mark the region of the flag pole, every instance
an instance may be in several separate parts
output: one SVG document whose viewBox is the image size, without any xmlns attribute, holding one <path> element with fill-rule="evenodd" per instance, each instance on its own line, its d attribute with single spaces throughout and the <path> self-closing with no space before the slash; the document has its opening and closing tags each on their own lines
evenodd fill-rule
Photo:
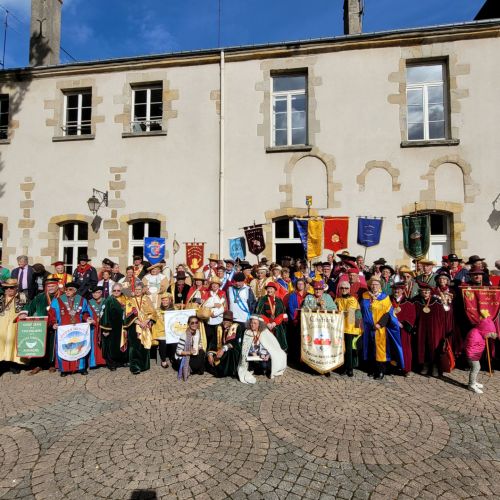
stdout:
<svg viewBox="0 0 500 500">
<path fill-rule="evenodd" d="M 486 350 L 487 354 L 488 366 L 489 376 L 491 377 L 492 375 L 491 362 L 489 346 L 489 338 L 486 338 Z"/>
</svg>

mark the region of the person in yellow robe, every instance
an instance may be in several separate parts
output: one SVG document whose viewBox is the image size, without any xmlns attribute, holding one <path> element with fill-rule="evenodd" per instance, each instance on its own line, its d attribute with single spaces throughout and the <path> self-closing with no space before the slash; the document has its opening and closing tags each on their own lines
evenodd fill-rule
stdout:
<svg viewBox="0 0 500 500">
<path fill-rule="evenodd" d="M 362 333 L 361 322 L 361 315 L 360 306 L 357 299 L 350 294 L 350 285 L 348 281 L 342 281 L 339 285 L 339 295 L 335 300 L 338 310 L 344 313 L 344 331 L 345 353 L 345 372 L 349 377 L 353 377 L 353 368 L 358 366 L 357 352 L 356 343 Z"/>
<path fill-rule="evenodd" d="M 17 324 L 18 320 L 23 319 L 27 316 L 27 311 L 26 304 L 21 298 L 18 293 L 18 280 L 10 278 L 5 281 L 1 285 L 5 293 L 0 298 L 0 364 L 7 368 L 13 373 L 18 374 L 22 365 L 26 364 L 28 360 L 17 357 Z"/>
</svg>

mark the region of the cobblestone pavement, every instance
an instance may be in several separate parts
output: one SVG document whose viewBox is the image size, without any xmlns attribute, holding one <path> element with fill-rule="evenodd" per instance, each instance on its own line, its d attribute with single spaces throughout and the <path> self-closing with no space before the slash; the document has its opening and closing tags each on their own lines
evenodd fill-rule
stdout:
<svg viewBox="0 0 500 500">
<path fill-rule="evenodd" d="M 413 499 L 500 498 L 500 374 L 490 378 L 481 373 L 486 392 L 479 396 L 465 390 L 466 373 L 458 370 L 441 381 L 412 374 L 409 378 L 391 377 L 376 382 L 359 371 L 352 380 L 335 374 L 328 378 L 288 369 L 283 378 L 272 381 L 259 376 L 257 386 L 246 386 L 235 380 L 194 376 L 186 383 L 176 381 L 175 372 L 155 366 L 149 372 L 133 377 L 126 368 L 111 373 L 105 369 L 93 371 L 87 377 L 76 375 L 64 378 L 45 372 L 35 376 L 4 374 L 0 379 L 0 498 L 47 499 L 233 498 L 238 499 L 326 498 L 357 499 Z"/>
</svg>

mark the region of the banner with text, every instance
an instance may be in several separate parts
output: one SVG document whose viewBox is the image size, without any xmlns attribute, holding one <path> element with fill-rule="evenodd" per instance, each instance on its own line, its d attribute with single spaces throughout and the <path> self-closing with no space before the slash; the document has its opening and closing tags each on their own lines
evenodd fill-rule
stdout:
<svg viewBox="0 0 500 500">
<path fill-rule="evenodd" d="M 90 336 L 91 330 L 90 324 L 86 323 L 76 323 L 78 324 L 62 325 L 57 327 L 57 346 L 58 356 L 64 360 L 69 361 L 75 361 L 84 357 L 90 352 L 91 346 L 91 340 Z"/>
<path fill-rule="evenodd" d="M 17 340 L 17 356 L 24 358 L 40 358 L 44 356 L 46 351 L 47 317 L 29 317 L 22 321 L 18 321 Z"/>
<path fill-rule="evenodd" d="M 203 265 L 204 257 L 204 243 L 189 242 L 191 243 L 185 243 L 186 247 L 186 264 L 194 274 L 197 271 L 202 269 Z"/>
<path fill-rule="evenodd" d="M 465 311 L 472 324 L 476 324 L 483 318 L 490 317 L 494 322 L 497 318 L 500 310 L 500 288 L 486 287 L 464 287 L 462 289 Z"/>
<path fill-rule="evenodd" d="M 380 242 L 383 219 L 381 218 L 377 218 L 359 217 L 358 220 L 358 233 L 357 240 L 358 244 L 367 247 L 371 247 L 379 244 Z"/>
<path fill-rule="evenodd" d="M 168 344 L 177 343 L 181 335 L 186 332 L 188 320 L 189 317 L 196 315 L 196 309 L 185 309 L 183 310 L 179 310 L 165 311 L 164 314 L 165 334 L 166 342 Z"/>
</svg>

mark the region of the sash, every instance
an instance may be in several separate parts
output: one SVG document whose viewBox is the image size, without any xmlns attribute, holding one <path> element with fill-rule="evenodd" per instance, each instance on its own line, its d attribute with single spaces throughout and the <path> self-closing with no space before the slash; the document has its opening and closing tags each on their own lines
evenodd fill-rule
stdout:
<svg viewBox="0 0 500 500">
<path fill-rule="evenodd" d="M 235 287 L 232 287 L 233 296 L 233 300 L 236 305 L 244 312 L 247 314 L 247 320 L 250 315 L 250 312 L 246 304 L 244 303 L 239 294 L 239 290 L 237 293 Z"/>
</svg>

